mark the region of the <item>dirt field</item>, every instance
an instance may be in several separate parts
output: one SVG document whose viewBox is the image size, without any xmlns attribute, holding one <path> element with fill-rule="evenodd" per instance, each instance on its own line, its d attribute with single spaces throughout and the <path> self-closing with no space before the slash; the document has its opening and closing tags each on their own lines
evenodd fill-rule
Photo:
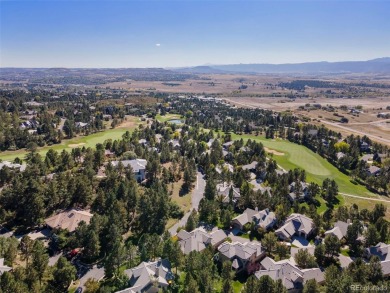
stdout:
<svg viewBox="0 0 390 293">
<path fill-rule="evenodd" d="M 230 103 L 240 107 L 262 108 L 277 111 L 291 111 L 299 117 L 304 118 L 310 118 L 312 123 L 318 125 L 325 125 L 331 129 L 340 132 L 343 136 L 352 134 L 359 135 L 366 135 L 375 141 L 390 145 L 390 119 L 377 118 L 378 113 L 387 112 L 386 107 L 390 105 L 390 97 L 367 98 L 349 99 L 337 99 L 319 98 L 299 99 L 291 100 L 287 99 L 269 98 L 239 97 L 226 98 Z M 303 107 L 307 104 L 320 104 L 324 106 L 330 105 L 336 108 L 334 112 L 323 110 L 302 110 L 298 107 Z M 339 108 L 344 105 L 349 108 L 357 106 L 361 106 L 363 112 L 358 114 L 353 114 Z M 340 115 L 345 117 L 350 121 L 347 123 L 340 123 Z"/>
<path fill-rule="evenodd" d="M 322 76 L 311 77 L 305 76 L 262 75 L 216 74 L 205 74 L 196 79 L 192 79 L 184 81 L 165 82 L 157 81 L 132 81 L 111 83 L 104 86 L 126 89 L 131 93 L 145 95 L 155 91 L 174 93 L 216 95 L 239 107 L 263 108 L 280 112 L 288 110 L 305 120 L 310 119 L 312 123 L 326 126 L 345 135 L 353 134 L 358 135 L 366 135 L 376 141 L 390 145 L 390 122 L 376 116 L 381 113 L 390 111 L 385 108 L 390 106 L 390 89 L 385 87 L 390 85 L 390 76 L 350 74 L 352 75 Z M 347 84 L 366 84 L 379 83 L 386 86 L 382 88 L 367 86 L 353 86 L 342 88 L 315 88 L 305 87 L 304 92 L 279 87 L 280 82 L 290 82 L 295 80 L 317 80 Z M 329 111 L 322 109 L 316 110 L 308 109 L 307 104 L 319 104 L 323 107 L 331 106 L 335 110 Z M 362 113 L 350 113 L 349 109 L 360 105 Z M 340 123 L 341 116 L 349 119 L 348 123 Z M 293 99 L 286 97 L 293 94 Z M 342 111 L 341 106 L 345 106 Z"/>
</svg>

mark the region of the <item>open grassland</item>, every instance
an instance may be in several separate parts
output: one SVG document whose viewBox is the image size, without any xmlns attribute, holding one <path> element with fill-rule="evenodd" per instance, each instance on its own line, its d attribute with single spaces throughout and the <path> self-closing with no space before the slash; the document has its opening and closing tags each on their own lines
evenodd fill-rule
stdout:
<svg viewBox="0 0 390 293">
<path fill-rule="evenodd" d="M 80 136 L 70 139 L 65 139 L 59 144 L 48 146 L 41 147 L 37 150 L 39 154 L 43 156 L 47 153 L 50 148 L 59 152 L 64 151 L 62 150 L 70 151 L 74 148 L 79 147 L 95 147 L 99 143 L 103 143 L 105 140 L 112 139 L 112 140 L 121 139 L 123 135 L 127 131 L 131 131 L 135 129 L 141 122 L 139 122 L 137 117 L 128 117 L 126 121 L 122 125 L 117 128 L 113 129 L 109 129 L 89 135 L 85 136 Z M 13 161 L 17 157 L 23 159 L 28 152 L 26 149 L 20 149 L 22 150 L 0 152 L 0 159 L 4 161 Z"/>
</svg>

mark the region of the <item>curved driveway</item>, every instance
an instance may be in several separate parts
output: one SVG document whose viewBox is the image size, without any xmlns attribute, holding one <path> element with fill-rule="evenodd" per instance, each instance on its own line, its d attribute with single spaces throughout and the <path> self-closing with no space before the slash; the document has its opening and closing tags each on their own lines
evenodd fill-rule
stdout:
<svg viewBox="0 0 390 293">
<path fill-rule="evenodd" d="M 180 221 L 174 225 L 168 230 L 171 235 L 173 236 L 177 234 L 177 229 L 186 225 L 188 219 L 190 214 L 193 209 L 198 210 L 199 205 L 200 201 L 203 197 L 204 192 L 205 188 L 206 182 L 202 173 L 198 171 L 197 174 L 197 179 L 195 185 L 195 187 L 192 192 L 191 198 L 192 202 L 191 203 L 192 209 L 184 215 Z"/>
</svg>

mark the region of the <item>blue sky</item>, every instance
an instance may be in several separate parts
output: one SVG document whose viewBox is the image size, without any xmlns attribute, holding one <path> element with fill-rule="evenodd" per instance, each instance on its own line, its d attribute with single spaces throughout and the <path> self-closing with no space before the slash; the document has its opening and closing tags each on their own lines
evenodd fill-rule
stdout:
<svg viewBox="0 0 390 293">
<path fill-rule="evenodd" d="M 218 1 L 190 0 L 165 1 L 161 0 L 147 1 L 32 1 L 0 1 L 0 66 L 7 67 L 171 67 L 213 64 L 252 63 L 293 63 L 311 61 L 365 60 L 379 57 L 390 56 L 390 1 L 291 1 L 250 1 L 240 0 Z"/>
</svg>

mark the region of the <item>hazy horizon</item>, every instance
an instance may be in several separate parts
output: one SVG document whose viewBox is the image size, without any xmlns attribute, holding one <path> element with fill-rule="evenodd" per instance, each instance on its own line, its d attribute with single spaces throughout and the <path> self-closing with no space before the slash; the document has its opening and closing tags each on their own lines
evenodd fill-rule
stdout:
<svg viewBox="0 0 390 293">
<path fill-rule="evenodd" d="M 7 69 L 5 68 L 16 69 L 117 69 L 140 68 L 147 68 L 156 69 L 160 68 L 165 69 L 170 69 L 183 68 L 215 66 L 235 65 L 239 64 L 240 65 L 262 64 L 273 65 L 284 65 L 289 64 L 289 65 L 309 63 L 319 63 L 324 62 L 328 63 L 347 62 L 363 62 L 370 61 L 378 59 L 390 58 L 390 57 L 385 56 L 379 57 L 367 60 L 348 60 L 330 61 L 322 60 L 314 61 L 300 62 L 278 63 L 246 63 L 224 64 L 211 64 L 211 63 L 195 65 L 183 66 L 176 66 L 174 67 L 170 66 L 160 67 L 156 66 L 138 67 L 68 67 L 64 66 L 44 67 L 27 67 L 17 66 L 19 67 L 13 66 L 0 66 L 0 68 Z"/>
<path fill-rule="evenodd" d="M 228 64 L 281 64 L 288 63 L 354 61 L 370 60 L 390 55 L 390 21 L 388 14 L 390 2 L 386 1 L 226 1 L 110 1 L 0 1 L 1 10 L 0 47 L 0 67 L 31 68 L 159 68 Z"/>
</svg>

